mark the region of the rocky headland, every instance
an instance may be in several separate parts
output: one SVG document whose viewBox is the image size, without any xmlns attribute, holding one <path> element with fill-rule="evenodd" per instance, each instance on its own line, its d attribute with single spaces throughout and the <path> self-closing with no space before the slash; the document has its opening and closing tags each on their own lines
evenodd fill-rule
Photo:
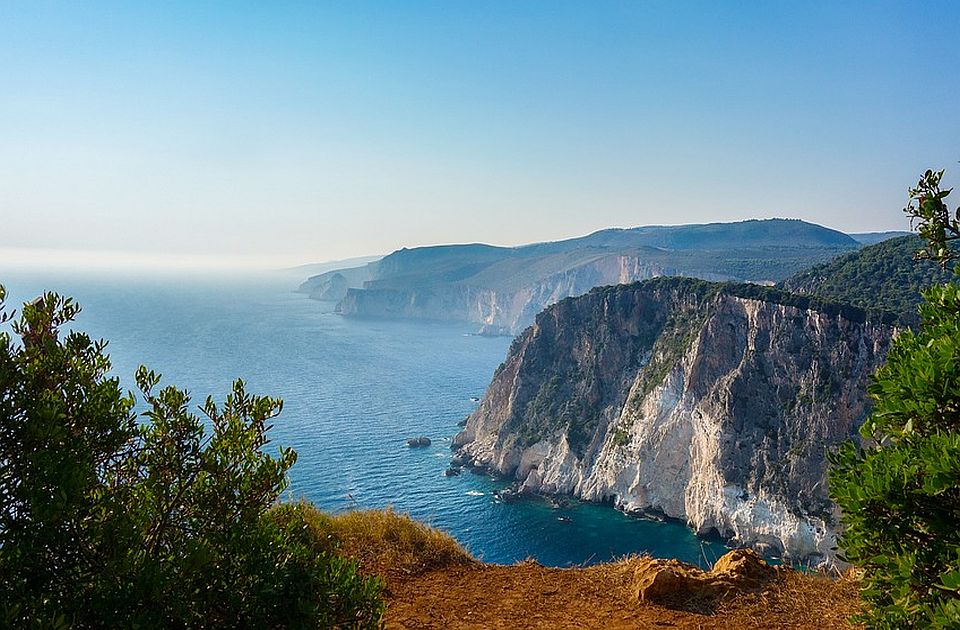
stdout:
<svg viewBox="0 0 960 630">
<path fill-rule="evenodd" d="M 868 410 L 868 378 L 882 362 L 896 329 L 893 316 L 756 286 L 712 283 L 681 278 L 663 278 L 602 289 L 549 306 L 515 341 L 482 400 L 453 442 L 456 460 L 516 480 L 522 492 L 568 494 L 588 500 L 611 502 L 622 510 L 680 519 L 703 535 L 715 533 L 736 543 L 797 560 L 832 561 L 839 518 L 827 492 L 827 454 L 835 444 L 855 436 Z"/>
</svg>

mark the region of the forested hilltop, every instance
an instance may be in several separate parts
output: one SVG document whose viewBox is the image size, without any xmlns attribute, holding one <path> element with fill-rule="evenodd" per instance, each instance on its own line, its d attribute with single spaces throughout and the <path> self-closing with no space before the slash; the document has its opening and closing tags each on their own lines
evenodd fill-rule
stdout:
<svg viewBox="0 0 960 630">
<path fill-rule="evenodd" d="M 912 326 L 919 324 L 917 308 L 922 299 L 921 290 L 948 282 L 952 274 L 930 260 L 916 261 L 914 256 L 924 243 L 918 236 L 910 235 L 888 240 L 841 255 L 832 261 L 814 266 L 787 279 L 777 286 L 787 291 L 814 296 L 827 300 L 845 303 L 867 309 L 888 311 L 896 314 L 902 323 Z"/>
</svg>

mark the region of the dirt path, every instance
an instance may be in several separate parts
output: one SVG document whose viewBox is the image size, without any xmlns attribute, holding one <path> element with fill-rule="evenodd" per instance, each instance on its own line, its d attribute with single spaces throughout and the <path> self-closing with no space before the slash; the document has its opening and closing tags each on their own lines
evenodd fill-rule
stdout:
<svg viewBox="0 0 960 630">
<path fill-rule="evenodd" d="M 846 619 L 857 610 L 856 585 L 848 580 L 827 580 L 791 572 L 778 579 L 761 592 L 748 594 L 721 603 L 712 611 L 693 612 L 673 609 L 637 601 L 633 585 L 634 567 L 630 560 L 583 569 L 555 569 L 527 563 L 511 566 L 483 565 L 454 566 L 432 571 L 392 584 L 389 590 L 386 627 L 390 629 L 475 628 L 480 629 L 563 628 L 667 628 L 700 629 L 779 628 L 804 629 L 851 628 Z"/>
</svg>

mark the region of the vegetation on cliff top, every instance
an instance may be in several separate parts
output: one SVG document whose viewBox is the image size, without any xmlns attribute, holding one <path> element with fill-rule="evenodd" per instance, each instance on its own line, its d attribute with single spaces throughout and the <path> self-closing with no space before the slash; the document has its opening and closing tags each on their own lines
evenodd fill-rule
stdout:
<svg viewBox="0 0 960 630">
<path fill-rule="evenodd" d="M 335 515 L 322 512 L 309 503 L 302 501 L 298 503 L 285 503 L 275 506 L 270 512 L 270 518 L 282 526 L 299 526 L 313 548 L 330 553 L 337 553 L 355 562 L 363 575 L 383 577 L 388 583 L 394 580 L 407 578 L 440 568 L 477 563 L 450 535 L 412 519 L 409 515 L 396 513 L 392 509 L 380 510 L 358 510 Z"/>
<path fill-rule="evenodd" d="M 877 323 L 892 324 L 899 320 L 896 313 L 880 308 L 864 307 L 821 296 L 795 293 L 779 288 L 749 283 L 723 282 L 712 282 L 689 277 L 660 277 L 632 284 L 598 287 L 590 292 L 605 295 L 642 288 L 646 290 L 677 290 L 689 295 L 695 295 L 702 299 L 722 294 L 747 299 L 757 300 L 807 310 L 811 310 L 861 323 L 869 321 Z M 570 300 L 579 298 L 566 298 Z"/>
</svg>

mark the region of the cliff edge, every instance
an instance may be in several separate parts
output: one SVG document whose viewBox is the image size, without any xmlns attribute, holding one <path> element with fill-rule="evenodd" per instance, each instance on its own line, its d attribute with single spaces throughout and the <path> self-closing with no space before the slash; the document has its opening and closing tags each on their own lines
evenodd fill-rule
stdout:
<svg viewBox="0 0 960 630">
<path fill-rule="evenodd" d="M 641 283 L 604 288 L 550 306 L 516 339 L 478 407 L 454 441 L 456 459 L 516 480 L 523 491 L 568 494 L 588 500 L 611 502 L 622 510 L 684 520 L 700 534 L 716 533 L 735 542 L 795 559 L 832 560 L 839 518 L 827 495 L 826 456 L 832 446 L 855 435 L 866 414 L 868 378 L 882 362 L 894 332 L 895 317 L 756 286 L 712 283 L 690 279 L 662 278 Z"/>
</svg>

